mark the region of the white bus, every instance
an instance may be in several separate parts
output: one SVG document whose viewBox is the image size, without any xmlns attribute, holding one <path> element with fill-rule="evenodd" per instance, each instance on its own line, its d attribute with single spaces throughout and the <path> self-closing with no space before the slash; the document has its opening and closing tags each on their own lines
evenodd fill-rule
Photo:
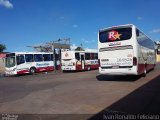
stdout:
<svg viewBox="0 0 160 120">
<path fill-rule="evenodd" d="M 98 50 L 100 62 L 99 72 L 102 74 L 115 75 L 141 75 L 141 74 L 145 76 L 147 72 L 148 71 L 154 68 L 156 63 L 156 55 L 155 46 L 154 42 L 150 39 L 134 25 L 130 24 L 126 24 L 128 25 L 123 25 L 106 28 L 99 31 L 98 42 Z"/>
<path fill-rule="evenodd" d="M 97 52 L 81 51 L 63 51 L 61 54 L 61 66 L 62 64 L 61 69 L 64 71 L 70 71 L 85 70 L 98 69 L 99 65 L 98 60 L 98 54 Z"/>
<path fill-rule="evenodd" d="M 6 55 L 5 62 L 5 66 L 6 72 L 5 70 L 6 75 L 12 75 L 23 74 L 27 73 L 34 74 L 36 72 L 46 71 L 50 71 L 54 70 L 53 59 L 53 53 L 34 52 L 16 52 L 14 53 L 10 53 Z"/>
</svg>

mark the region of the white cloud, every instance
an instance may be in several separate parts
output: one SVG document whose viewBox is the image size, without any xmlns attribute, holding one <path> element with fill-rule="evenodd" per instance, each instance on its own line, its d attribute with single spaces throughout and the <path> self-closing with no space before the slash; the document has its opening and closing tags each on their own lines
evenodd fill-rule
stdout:
<svg viewBox="0 0 160 120">
<path fill-rule="evenodd" d="M 160 29 L 155 29 L 150 32 L 151 33 L 160 33 Z"/>
<path fill-rule="evenodd" d="M 78 28 L 78 25 L 74 24 L 73 27 L 74 28 Z"/>
<path fill-rule="evenodd" d="M 160 44 L 160 40 L 158 41 L 159 40 L 155 41 L 157 44 Z"/>
<path fill-rule="evenodd" d="M 10 2 L 8 1 L 10 0 L 0 0 L 0 5 L 5 7 L 8 8 L 13 8 L 13 4 Z"/>
<path fill-rule="evenodd" d="M 143 20 L 143 17 L 139 17 L 141 16 L 137 17 L 138 20 Z"/>
</svg>

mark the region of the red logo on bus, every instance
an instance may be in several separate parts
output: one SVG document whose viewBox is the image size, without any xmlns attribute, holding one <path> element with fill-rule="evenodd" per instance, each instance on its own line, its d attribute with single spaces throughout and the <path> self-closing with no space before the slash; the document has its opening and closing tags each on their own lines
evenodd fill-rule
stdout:
<svg viewBox="0 0 160 120">
<path fill-rule="evenodd" d="M 108 37 L 109 40 L 113 41 L 117 39 L 121 40 L 120 39 L 121 33 L 120 35 L 117 31 L 113 30 L 114 31 L 110 31 Z"/>
<path fill-rule="evenodd" d="M 68 57 L 68 53 L 67 54 L 66 52 L 65 57 Z"/>
</svg>

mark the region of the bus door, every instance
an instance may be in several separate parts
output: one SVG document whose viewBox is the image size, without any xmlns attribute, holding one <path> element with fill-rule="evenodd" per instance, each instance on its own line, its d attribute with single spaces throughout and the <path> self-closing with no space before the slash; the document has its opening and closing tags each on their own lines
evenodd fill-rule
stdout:
<svg viewBox="0 0 160 120">
<path fill-rule="evenodd" d="M 27 72 L 28 71 L 29 73 L 28 69 L 27 64 L 26 66 L 24 55 L 22 54 L 20 54 L 16 56 L 17 70 L 17 74 L 20 73 Z"/>
<path fill-rule="evenodd" d="M 81 58 L 81 65 L 83 71 L 85 68 L 85 63 L 84 54 L 80 54 Z"/>
</svg>

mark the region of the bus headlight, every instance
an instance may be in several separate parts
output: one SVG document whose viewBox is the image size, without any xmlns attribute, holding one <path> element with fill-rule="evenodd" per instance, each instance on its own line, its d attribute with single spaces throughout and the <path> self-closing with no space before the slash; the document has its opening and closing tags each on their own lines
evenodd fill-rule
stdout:
<svg viewBox="0 0 160 120">
<path fill-rule="evenodd" d="M 12 70 L 15 71 L 17 69 L 15 68 Z"/>
</svg>

